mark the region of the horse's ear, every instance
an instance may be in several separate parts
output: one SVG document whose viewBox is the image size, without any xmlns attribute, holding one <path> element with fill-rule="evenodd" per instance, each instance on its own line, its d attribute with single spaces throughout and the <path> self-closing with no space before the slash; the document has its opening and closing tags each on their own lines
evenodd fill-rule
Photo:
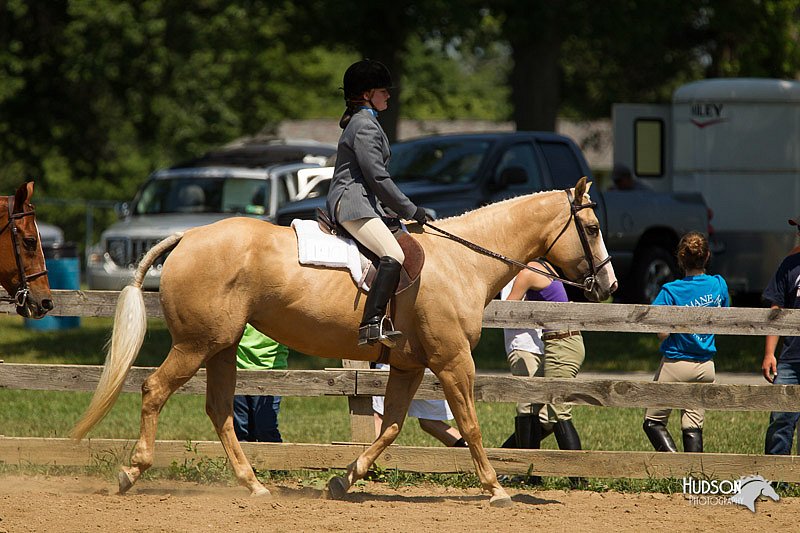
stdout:
<svg viewBox="0 0 800 533">
<path fill-rule="evenodd" d="M 578 204 L 582 203 L 584 194 L 588 191 L 587 182 L 587 178 L 583 175 L 578 181 L 574 189 L 575 196 L 574 199 L 574 203 Z"/>
<path fill-rule="evenodd" d="M 15 194 L 14 213 L 21 212 L 23 211 L 25 203 L 29 201 L 33 194 L 34 186 L 33 181 L 29 181 L 18 188 Z"/>
</svg>

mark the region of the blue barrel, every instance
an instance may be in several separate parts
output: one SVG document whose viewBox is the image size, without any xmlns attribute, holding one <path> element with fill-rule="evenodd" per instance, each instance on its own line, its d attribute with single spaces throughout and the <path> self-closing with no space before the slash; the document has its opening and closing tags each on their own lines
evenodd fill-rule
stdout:
<svg viewBox="0 0 800 533">
<path fill-rule="evenodd" d="M 80 266 L 76 243 L 66 243 L 55 243 L 43 247 L 48 277 L 51 289 L 80 290 Z M 25 324 L 27 328 L 41 330 L 55 330 L 76 328 L 80 326 L 80 316 L 53 316 L 47 315 L 40 320 L 26 319 Z"/>
</svg>

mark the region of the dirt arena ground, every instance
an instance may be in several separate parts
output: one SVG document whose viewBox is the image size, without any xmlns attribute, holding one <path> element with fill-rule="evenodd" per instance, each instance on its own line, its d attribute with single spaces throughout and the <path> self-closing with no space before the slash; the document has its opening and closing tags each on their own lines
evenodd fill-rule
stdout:
<svg viewBox="0 0 800 533">
<path fill-rule="evenodd" d="M 115 495 L 116 487 L 104 480 L 95 478 L 0 475 L 0 533 L 41 532 L 215 532 L 376 531 L 387 532 L 542 531 L 564 532 L 605 531 L 671 531 L 792 531 L 800 521 L 800 498 L 785 498 L 779 502 L 758 501 L 755 514 L 740 506 L 694 506 L 681 495 L 602 493 L 582 491 L 509 491 L 515 503 L 512 509 L 493 509 L 488 506 L 488 497 L 475 491 L 425 485 L 393 489 L 386 484 L 370 483 L 357 487 L 347 501 L 328 501 L 321 490 L 288 483 L 269 487 L 273 494 L 270 498 L 250 498 L 242 488 L 171 481 L 142 481 L 126 496 Z"/>
</svg>

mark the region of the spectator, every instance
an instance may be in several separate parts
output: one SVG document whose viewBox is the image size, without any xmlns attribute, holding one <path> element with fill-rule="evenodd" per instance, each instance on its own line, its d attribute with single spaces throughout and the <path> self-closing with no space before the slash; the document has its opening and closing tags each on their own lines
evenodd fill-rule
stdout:
<svg viewBox="0 0 800 533">
<path fill-rule="evenodd" d="M 413 399 L 409 407 L 408 416 L 417 418 L 422 429 L 427 433 L 431 435 L 448 447 L 468 447 L 458 429 L 447 423 L 453 416 L 448 404 L 445 400 L 421 400 Z M 373 396 L 373 406 L 376 436 L 380 435 L 384 409 L 384 396 Z M 389 369 L 389 365 L 381 364 L 376 364 L 375 369 Z"/>
<path fill-rule="evenodd" d="M 800 342 L 796 336 L 784 336 L 780 356 L 776 359 L 775 352 L 779 341 L 779 336 L 767 335 L 761 372 L 768 382 L 780 385 L 800 385 Z M 800 308 L 800 250 L 796 248 L 781 263 L 763 294 L 763 298 L 775 309 L 785 308 L 794 309 Z M 791 455 L 794 431 L 800 417 L 800 412 L 772 412 L 765 440 L 765 455 Z M 800 229 L 799 218 L 789 220 L 789 224 Z"/>
<path fill-rule="evenodd" d="M 239 441 L 266 442 L 283 442 L 278 426 L 278 417 L 281 400 L 281 396 L 263 395 L 234 395 L 234 430 Z M 288 365 L 288 348 L 266 336 L 249 324 L 247 324 L 237 349 L 237 369 L 254 370 L 286 369 Z"/>
<path fill-rule="evenodd" d="M 571 330 L 505 329 L 507 358 L 513 375 L 533 377 L 575 378 L 585 358 L 585 350 L 581 333 L 575 330 Z M 542 438 L 554 432 L 560 450 L 581 450 L 581 441 L 572 421 L 570 406 L 562 404 L 546 405 L 521 402 L 516 405 L 515 430 L 502 447 L 539 449 Z M 562 283 L 544 274 L 523 269 L 501 292 L 501 299 L 513 300 L 568 302 L 568 297 Z M 553 268 L 544 259 L 527 264 L 539 270 L 554 273 Z M 571 479 L 572 484 L 581 483 L 578 479 Z"/>
<path fill-rule="evenodd" d="M 631 170 L 625 165 L 616 162 L 613 167 L 611 175 L 613 183 L 611 188 L 618 190 L 647 190 L 650 188 L 638 180 L 634 179 Z"/>
<path fill-rule="evenodd" d="M 711 255 L 705 235 L 695 232 L 690 232 L 681 237 L 677 252 L 678 265 L 685 273 L 685 278 L 665 284 L 652 305 L 662 305 L 704 307 L 729 307 L 728 286 L 720 275 L 710 276 L 704 272 Z M 715 383 L 715 370 L 713 358 L 716 352 L 715 336 L 711 334 L 658 333 L 662 358 L 654 379 L 658 382 L 694 382 Z M 651 443 L 657 451 L 678 451 L 666 426 L 672 409 L 660 408 L 646 409 L 643 428 Z M 704 409 L 683 409 L 681 421 L 684 452 L 703 452 L 702 432 L 704 420 Z"/>
</svg>

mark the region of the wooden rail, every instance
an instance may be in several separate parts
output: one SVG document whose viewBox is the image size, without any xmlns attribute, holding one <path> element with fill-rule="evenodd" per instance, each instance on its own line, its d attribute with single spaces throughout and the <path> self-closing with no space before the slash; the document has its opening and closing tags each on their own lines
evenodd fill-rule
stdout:
<svg viewBox="0 0 800 533">
<path fill-rule="evenodd" d="M 586 450 L 578 451 L 487 449 L 489 459 L 499 474 L 526 474 L 532 466 L 535 473 L 547 476 L 575 476 L 613 478 L 639 478 L 682 477 L 691 474 L 695 477 L 707 476 L 719 479 L 736 479 L 744 475 L 759 474 L 772 481 L 800 482 L 800 457 L 705 453 L 701 454 Z M 0 437 L 0 463 L 15 464 L 43 464 L 63 466 L 87 466 L 126 463 L 135 444 L 135 440 L 115 439 L 86 439 L 78 443 L 69 439 Z M 310 444 L 242 443 L 242 448 L 255 468 L 265 470 L 315 470 L 332 468 L 343 469 L 366 448 L 367 444 L 328 445 Z M 474 472 L 474 467 L 467 449 L 436 447 L 409 447 L 392 445 L 383 453 L 376 463 L 383 468 L 416 472 L 439 473 Z M 218 441 L 156 441 L 154 467 L 168 467 L 174 462 L 180 464 L 189 459 L 201 457 L 225 459 L 225 452 Z"/>
<path fill-rule="evenodd" d="M 660 383 L 649 381 L 540 378 L 480 374 L 476 377 L 475 390 L 476 400 L 484 402 L 512 402 L 521 401 L 632 408 L 643 407 L 698 408 L 735 411 L 800 411 L 800 385 L 743 385 L 687 383 Z M 384 393 L 389 371 L 352 368 L 320 370 L 241 371 L 237 376 L 236 393 L 253 395 L 272 394 L 287 396 L 342 396 L 366 398 Z M 2 363 L 0 367 L 0 389 L 67 391 L 94 391 L 103 367 L 91 365 L 43 365 Z M 442 387 L 435 376 L 426 374 L 415 397 L 419 399 L 444 399 Z M 142 382 L 155 368 L 134 366 L 126 379 L 123 392 L 140 392 Z M 206 394 L 206 369 L 202 369 L 176 393 Z"/>
<path fill-rule="evenodd" d="M 800 310 L 755 308 L 708 308 L 615 304 L 492 301 L 484 312 L 483 326 L 489 328 L 510 328 L 543 327 L 552 329 L 571 328 L 589 331 L 661 332 L 708 333 L 743 335 L 795 335 L 800 329 Z M 118 291 L 83 291 L 53 290 L 55 309 L 49 313 L 55 316 L 113 317 Z M 163 317 L 159 301 L 159 293 L 145 291 L 144 296 L 148 317 L 155 318 Z M 0 305 L 0 313 L 14 314 L 13 305 Z"/>
</svg>

